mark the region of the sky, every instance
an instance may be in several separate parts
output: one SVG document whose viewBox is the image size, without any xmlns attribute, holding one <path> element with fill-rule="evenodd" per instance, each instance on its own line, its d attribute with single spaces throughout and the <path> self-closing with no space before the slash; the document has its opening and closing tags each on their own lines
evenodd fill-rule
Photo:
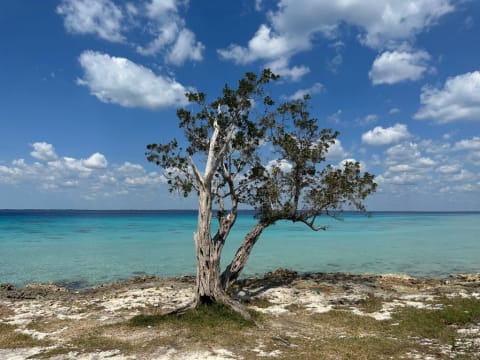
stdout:
<svg viewBox="0 0 480 360">
<path fill-rule="evenodd" d="M 141 0 L 1 0 L 0 8 L 0 208 L 23 209 L 180 209 L 196 207 L 196 199 L 169 193 L 162 170 L 147 162 L 144 153 L 147 144 L 181 137 L 175 110 L 186 105 L 185 92 L 195 90 L 204 92 L 213 100 L 225 84 L 235 85 L 246 71 L 258 72 L 267 67 L 282 77 L 267 89 L 279 101 L 311 95 L 311 114 L 319 120 L 320 126 L 339 130 L 340 136 L 327 155 L 327 163 L 335 165 L 346 159 L 358 160 L 364 169 L 376 175 L 379 190 L 367 202 L 368 210 L 423 211 L 480 210 L 480 0 L 239 0 L 235 1 Z"/>
</svg>

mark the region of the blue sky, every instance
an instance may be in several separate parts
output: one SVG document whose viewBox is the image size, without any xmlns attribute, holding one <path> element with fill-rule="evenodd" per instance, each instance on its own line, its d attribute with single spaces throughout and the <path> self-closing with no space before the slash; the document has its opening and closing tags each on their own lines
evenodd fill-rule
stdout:
<svg viewBox="0 0 480 360">
<path fill-rule="evenodd" d="M 309 92 L 312 96 L 312 114 L 319 119 L 321 126 L 340 130 L 341 136 L 328 155 L 328 162 L 335 165 L 348 158 L 360 161 L 365 169 L 377 175 L 378 191 L 368 202 L 370 210 L 480 210 L 480 1 L 444 0 L 338 0 L 247 0 L 231 1 L 145 0 L 139 1 L 89 0 L 3 0 L 0 4 L 0 82 L 0 208 L 166 209 L 196 207 L 195 200 L 168 193 L 161 170 L 145 161 L 145 144 L 166 141 L 179 134 L 175 110 L 185 104 L 184 93 L 190 89 L 202 90 L 214 98 L 225 83 L 233 84 L 247 71 L 257 72 L 267 66 L 283 78 L 268 90 L 278 99 L 289 99 Z"/>
</svg>

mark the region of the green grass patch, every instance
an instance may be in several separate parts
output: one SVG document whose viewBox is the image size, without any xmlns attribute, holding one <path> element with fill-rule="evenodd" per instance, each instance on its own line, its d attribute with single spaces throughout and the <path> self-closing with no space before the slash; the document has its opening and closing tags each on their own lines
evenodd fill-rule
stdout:
<svg viewBox="0 0 480 360">
<path fill-rule="evenodd" d="M 49 318 L 37 318 L 29 323 L 26 327 L 27 329 L 42 332 L 46 332 L 50 333 L 66 327 L 72 326 L 74 324 L 73 320 L 65 319 L 61 320 L 56 318 Z"/>
<path fill-rule="evenodd" d="M 344 359 L 367 360 L 390 359 L 406 359 L 405 355 L 410 348 L 409 344 L 395 339 L 387 338 L 380 336 L 347 337 L 343 338 L 334 338 L 330 337 L 317 339 L 306 344 L 301 344 L 300 348 L 291 352 L 292 357 L 287 358 L 304 359 Z"/>
<path fill-rule="evenodd" d="M 162 324 L 197 327 L 219 327 L 228 325 L 231 326 L 246 327 L 253 326 L 255 322 L 244 319 L 240 314 L 233 311 L 225 305 L 219 304 L 214 304 L 212 305 L 202 305 L 195 309 L 190 310 L 185 313 L 180 315 L 172 314 L 141 314 L 134 317 L 129 321 L 129 325 L 145 327 L 150 326 L 156 326 Z"/>
<path fill-rule="evenodd" d="M 350 336 L 358 336 L 373 333 L 384 333 L 385 329 L 388 329 L 388 321 L 379 321 L 367 316 L 356 315 L 348 310 L 332 310 L 325 313 L 312 315 L 312 319 L 318 324 L 329 329 L 331 331 L 339 331 L 347 334 Z"/>
<path fill-rule="evenodd" d="M 480 321 L 480 300 L 472 298 L 445 298 L 439 301 L 444 306 L 440 309 L 420 309 L 407 307 L 397 310 L 392 316 L 393 321 L 400 324 L 395 328 L 398 333 L 403 335 L 418 336 L 431 339 L 436 339 L 444 343 L 451 343 L 457 336 L 454 326 L 464 326 L 468 324 Z"/>
<path fill-rule="evenodd" d="M 15 331 L 16 327 L 10 324 L 0 323 L 0 348 L 7 349 L 25 347 L 48 346 L 51 342 L 43 340 L 38 340 L 28 335 Z"/>
<path fill-rule="evenodd" d="M 384 299 L 377 297 L 373 295 L 369 294 L 367 298 L 361 300 L 358 306 L 360 310 L 366 313 L 373 313 L 381 310 L 383 305 Z"/>
<path fill-rule="evenodd" d="M 128 352 L 134 349 L 133 348 L 132 344 L 126 341 L 119 340 L 111 336 L 106 336 L 102 334 L 95 332 L 91 332 L 77 337 L 72 340 L 72 345 L 79 350 L 86 352 L 99 351 L 116 350 L 120 350 L 124 352 Z"/>
</svg>

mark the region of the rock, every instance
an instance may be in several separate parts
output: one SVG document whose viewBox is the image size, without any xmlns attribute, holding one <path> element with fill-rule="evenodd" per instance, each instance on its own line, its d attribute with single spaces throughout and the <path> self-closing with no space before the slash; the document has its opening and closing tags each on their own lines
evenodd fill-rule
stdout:
<svg viewBox="0 0 480 360">
<path fill-rule="evenodd" d="M 480 282 L 480 273 L 476 273 L 472 274 L 458 274 L 450 275 L 450 277 L 461 281 L 468 282 Z"/>
</svg>

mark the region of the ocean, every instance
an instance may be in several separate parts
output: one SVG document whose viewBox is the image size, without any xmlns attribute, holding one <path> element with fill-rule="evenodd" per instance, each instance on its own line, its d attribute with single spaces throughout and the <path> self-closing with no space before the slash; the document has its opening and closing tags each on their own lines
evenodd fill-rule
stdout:
<svg viewBox="0 0 480 360">
<path fill-rule="evenodd" d="M 29 283 L 54 283 L 74 289 L 88 288 L 112 281 L 127 279 L 136 275 L 153 274 L 159 276 L 176 276 L 195 273 L 195 263 L 193 233 L 196 229 L 196 211 L 86 211 L 64 210 L 0 210 L 0 282 L 23 286 Z M 450 274 L 480 272 L 480 213 L 405 213 L 373 212 L 368 217 L 357 213 L 345 213 L 341 221 L 329 218 L 319 218 L 318 224 L 329 225 L 328 230 L 315 232 L 300 224 L 280 222 L 266 230 L 255 247 L 243 275 L 259 275 L 280 267 L 294 269 L 301 272 L 397 273 L 420 277 L 443 278 Z M 242 212 L 224 250 L 223 257 L 224 266 L 231 259 L 243 237 L 255 223 L 252 212 Z"/>
</svg>

